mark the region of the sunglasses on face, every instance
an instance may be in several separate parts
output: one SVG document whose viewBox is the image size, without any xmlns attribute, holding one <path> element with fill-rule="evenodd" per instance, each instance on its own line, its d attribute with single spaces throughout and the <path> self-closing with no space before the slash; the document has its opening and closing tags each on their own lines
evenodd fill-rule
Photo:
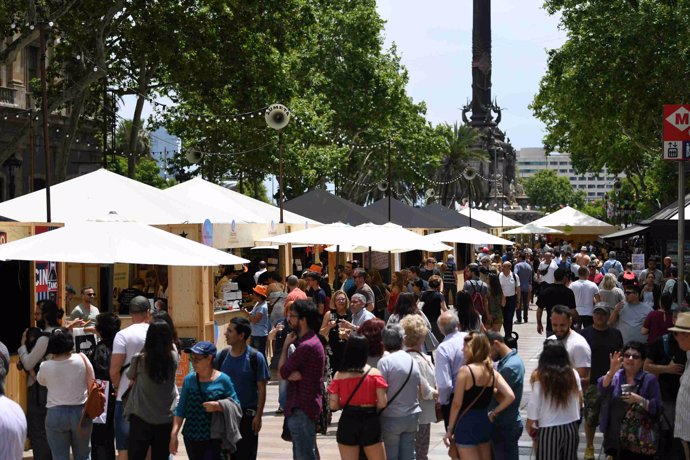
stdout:
<svg viewBox="0 0 690 460">
<path fill-rule="evenodd" d="M 641 355 L 634 353 L 626 353 L 622 356 L 627 359 L 631 359 L 636 360 L 641 359 Z"/>
</svg>

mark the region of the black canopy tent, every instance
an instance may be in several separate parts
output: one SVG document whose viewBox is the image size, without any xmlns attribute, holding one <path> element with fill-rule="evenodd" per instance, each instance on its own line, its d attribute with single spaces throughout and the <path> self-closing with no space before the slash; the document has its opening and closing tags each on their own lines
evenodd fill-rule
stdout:
<svg viewBox="0 0 690 460">
<path fill-rule="evenodd" d="M 323 189 L 314 189 L 306 193 L 284 203 L 284 209 L 326 224 L 338 222 L 346 223 L 354 226 L 369 222 L 382 223 L 376 214 L 363 207 L 335 195 Z"/>
</svg>

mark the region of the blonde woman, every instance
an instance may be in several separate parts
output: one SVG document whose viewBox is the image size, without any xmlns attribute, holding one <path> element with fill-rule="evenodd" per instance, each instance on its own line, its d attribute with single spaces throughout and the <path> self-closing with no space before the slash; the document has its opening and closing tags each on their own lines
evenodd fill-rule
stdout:
<svg viewBox="0 0 690 460">
<path fill-rule="evenodd" d="M 349 308 L 349 301 L 345 292 L 341 290 L 337 290 L 331 297 L 330 310 L 324 315 L 320 333 L 326 340 L 331 350 L 330 363 L 332 376 L 339 370 L 346 342 L 346 338 L 339 337 L 339 321 L 344 320 L 350 322 L 352 321 L 352 315 Z"/>
<path fill-rule="evenodd" d="M 436 422 L 435 402 L 438 397 L 438 392 L 436 387 L 435 370 L 430 358 L 422 352 L 425 338 L 429 331 L 427 324 L 420 315 L 407 315 L 399 322 L 404 331 L 404 344 L 408 352 L 417 363 L 421 374 L 420 385 L 420 405 L 422 412 L 419 418 L 419 426 L 416 436 L 415 451 L 417 460 L 427 460 L 430 440 L 430 424 Z"/>
<path fill-rule="evenodd" d="M 602 302 L 606 302 L 609 309 L 613 310 L 618 303 L 624 301 L 625 296 L 622 289 L 617 286 L 616 276 L 610 273 L 604 276 L 599 293 Z"/>
<path fill-rule="evenodd" d="M 454 396 L 450 412 L 450 418 L 447 432 L 443 442 L 448 446 L 455 442 L 462 460 L 491 460 L 490 441 L 495 417 L 509 406 L 515 399 L 513 391 L 501 375 L 494 370 L 490 354 L 491 346 L 486 334 L 478 332 L 471 332 L 463 338 L 465 365 L 459 370 L 454 391 Z M 488 407 L 494 395 L 494 389 L 498 391 L 497 398 L 501 403 L 493 410 L 489 411 Z"/>
</svg>

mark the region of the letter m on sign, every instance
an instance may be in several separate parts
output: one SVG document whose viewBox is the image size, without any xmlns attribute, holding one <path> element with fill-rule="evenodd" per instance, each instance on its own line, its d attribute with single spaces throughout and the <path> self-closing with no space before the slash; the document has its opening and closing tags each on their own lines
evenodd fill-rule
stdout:
<svg viewBox="0 0 690 460">
<path fill-rule="evenodd" d="M 675 123 L 673 123 L 677 126 L 681 125 L 690 125 L 690 114 L 686 112 L 682 112 L 682 113 L 677 112 L 673 115 L 675 115 Z"/>
<path fill-rule="evenodd" d="M 664 105 L 663 134 L 663 141 L 690 141 L 690 105 Z"/>
</svg>

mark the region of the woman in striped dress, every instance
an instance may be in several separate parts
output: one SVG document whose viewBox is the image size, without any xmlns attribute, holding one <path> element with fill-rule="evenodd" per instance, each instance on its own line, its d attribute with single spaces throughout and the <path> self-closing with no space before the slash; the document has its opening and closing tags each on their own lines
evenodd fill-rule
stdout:
<svg viewBox="0 0 690 460">
<path fill-rule="evenodd" d="M 527 431 L 536 443 L 537 460 L 576 460 L 579 440 L 578 431 L 582 393 L 579 376 L 571 365 L 568 353 L 564 346 L 556 340 L 547 340 L 540 356 L 537 369 L 532 373 L 531 382 L 533 391 L 527 408 Z"/>
</svg>

